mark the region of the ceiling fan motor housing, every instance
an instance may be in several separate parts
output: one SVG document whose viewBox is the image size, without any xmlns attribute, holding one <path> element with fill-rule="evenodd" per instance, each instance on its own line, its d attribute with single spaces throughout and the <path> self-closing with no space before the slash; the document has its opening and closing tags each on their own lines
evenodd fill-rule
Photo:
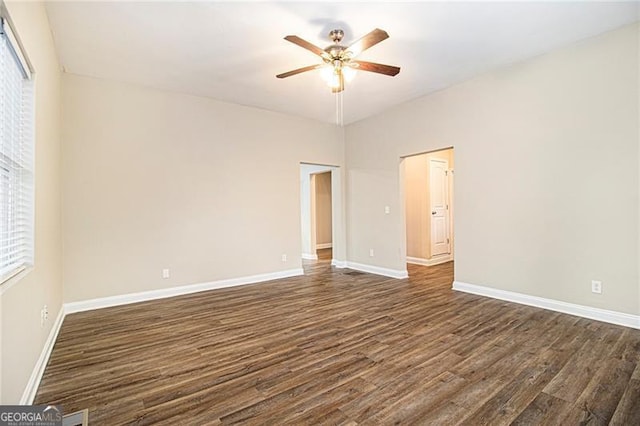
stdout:
<svg viewBox="0 0 640 426">
<path fill-rule="evenodd" d="M 327 54 L 332 58 L 330 59 L 340 59 L 343 57 L 346 50 L 346 47 L 337 44 L 333 44 L 324 49 Z"/>
<path fill-rule="evenodd" d="M 344 31 L 340 29 L 335 29 L 331 31 L 330 30 L 329 37 L 333 42 L 337 44 L 341 42 L 341 41 L 344 36 Z"/>
<path fill-rule="evenodd" d="M 334 64 L 335 67 L 337 61 L 343 62 L 346 58 L 346 46 L 339 45 L 344 35 L 343 30 L 339 29 L 333 29 L 329 34 L 329 38 L 334 42 L 323 50 L 329 55 L 325 58 L 325 62 Z"/>
</svg>

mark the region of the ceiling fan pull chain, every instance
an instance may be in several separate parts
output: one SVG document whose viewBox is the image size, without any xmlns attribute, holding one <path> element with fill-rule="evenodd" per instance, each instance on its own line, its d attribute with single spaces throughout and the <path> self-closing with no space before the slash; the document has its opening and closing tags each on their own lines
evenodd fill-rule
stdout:
<svg viewBox="0 0 640 426">
<path fill-rule="evenodd" d="M 336 124 L 341 127 L 343 126 L 344 122 L 344 114 L 343 93 L 345 93 L 341 91 L 341 92 L 335 94 L 336 104 Z"/>
<path fill-rule="evenodd" d="M 335 97 L 336 115 L 336 125 L 340 126 L 340 122 L 339 107 L 339 94 L 336 94 Z"/>
</svg>

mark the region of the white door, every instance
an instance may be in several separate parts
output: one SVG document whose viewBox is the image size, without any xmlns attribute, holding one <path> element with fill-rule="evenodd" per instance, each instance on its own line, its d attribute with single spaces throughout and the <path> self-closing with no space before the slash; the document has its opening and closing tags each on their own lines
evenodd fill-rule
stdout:
<svg viewBox="0 0 640 426">
<path fill-rule="evenodd" d="M 430 159 L 429 169 L 430 177 L 430 183 L 431 245 L 431 256 L 445 255 L 450 253 L 450 238 L 448 195 L 448 161 L 440 159 Z"/>
</svg>

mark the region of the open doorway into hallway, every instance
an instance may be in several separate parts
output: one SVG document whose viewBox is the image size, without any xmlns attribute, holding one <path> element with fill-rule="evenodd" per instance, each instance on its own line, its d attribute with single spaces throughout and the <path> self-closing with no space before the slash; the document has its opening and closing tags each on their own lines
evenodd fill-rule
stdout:
<svg viewBox="0 0 640 426">
<path fill-rule="evenodd" d="M 336 254 L 339 250 L 339 239 L 337 235 L 336 224 L 339 213 L 341 191 L 339 167 L 335 166 L 301 163 L 300 170 L 301 218 L 301 243 L 302 251 L 301 255 L 303 260 L 319 260 L 334 262 L 336 258 Z"/>
<path fill-rule="evenodd" d="M 454 260 L 454 225 L 453 216 L 454 206 L 453 202 L 454 180 L 454 151 L 452 147 L 446 149 L 404 157 L 401 163 L 405 198 L 406 252 L 407 263 L 428 266 L 437 265 Z"/>
</svg>

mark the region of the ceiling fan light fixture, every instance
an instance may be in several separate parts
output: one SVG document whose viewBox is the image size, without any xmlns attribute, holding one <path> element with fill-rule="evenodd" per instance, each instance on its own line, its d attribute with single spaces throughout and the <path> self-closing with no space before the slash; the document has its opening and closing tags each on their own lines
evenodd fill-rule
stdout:
<svg viewBox="0 0 640 426">
<path fill-rule="evenodd" d="M 339 89 L 341 84 L 340 80 L 340 76 L 341 72 L 339 68 L 334 68 L 331 74 L 329 79 L 327 81 L 328 86 L 333 89 Z"/>
<path fill-rule="evenodd" d="M 350 66 L 343 66 L 342 71 L 343 75 L 346 82 L 352 82 L 355 77 L 357 73 L 356 69 Z"/>
<path fill-rule="evenodd" d="M 320 68 L 320 75 L 323 80 L 328 84 L 330 85 L 331 82 L 333 78 L 335 72 L 335 68 L 330 64 L 328 64 Z"/>
<path fill-rule="evenodd" d="M 335 89 L 341 87 L 340 75 L 342 74 L 344 81 L 351 82 L 355 76 L 356 70 L 349 66 L 343 66 L 340 64 L 333 65 L 331 64 L 327 64 L 320 69 L 320 75 L 323 81 L 325 81 L 330 88 Z"/>
</svg>

